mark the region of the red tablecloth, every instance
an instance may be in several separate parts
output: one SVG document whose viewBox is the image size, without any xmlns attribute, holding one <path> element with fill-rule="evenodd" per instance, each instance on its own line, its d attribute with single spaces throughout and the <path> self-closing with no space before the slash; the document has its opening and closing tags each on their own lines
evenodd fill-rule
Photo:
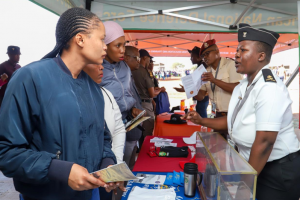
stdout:
<svg viewBox="0 0 300 200">
<path fill-rule="evenodd" d="M 164 113 L 162 114 L 157 116 L 155 123 L 155 126 L 153 135 L 156 136 L 180 136 L 189 137 L 196 131 L 200 131 L 201 127 L 200 125 L 196 125 L 180 124 L 172 124 L 164 123 L 164 120 L 170 120 L 171 114 L 168 114 Z"/>
<path fill-rule="evenodd" d="M 150 146 L 154 146 L 154 143 L 150 143 L 150 139 L 151 139 L 155 136 L 147 136 L 144 141 L 142 148 L 138 156 L 138 158 L 133 169 L 133 171 L 154 172 L 173 172 L 173 170 L 178 171 L 176 172 L 183 171 L 180 167 L 179 162 L 182 161 L 189 161 L 191 158 L 191 154 L 189 149 L 189 156 L 186 158 L 182 157 L 182 158 L 158 157 L 152 157 L 152 158 L 146 153 L 150 151 L 149 150 Z M 182 137 L 173 137 L 167 136 L 169 137 L 160 137 L 163 138 L 173 139 L 173 143 L 177 143 L 177 147 L 188 146 L 188 145 L 183 142 Z"/>
</svg>

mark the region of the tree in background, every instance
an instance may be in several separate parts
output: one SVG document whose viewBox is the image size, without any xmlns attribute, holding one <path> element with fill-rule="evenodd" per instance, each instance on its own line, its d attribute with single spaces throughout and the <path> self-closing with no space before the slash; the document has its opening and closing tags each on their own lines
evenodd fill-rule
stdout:
<svg viewBox="0 0 300 200">
<path fill-rule="evenodd" d="M 175 62 L 177 63 L 173 63 L 172 65 L 172 69 L 175 70 L 180 69 L 181 67 L 181 69 L 185 67 L 186 66 L 181 63 Z"/>
<path fill-rule="evenodd" d="M 193 65 L 191 68 L 192 71 L 196 70 L 198 66 L 197 65 Z"/>
</svg>

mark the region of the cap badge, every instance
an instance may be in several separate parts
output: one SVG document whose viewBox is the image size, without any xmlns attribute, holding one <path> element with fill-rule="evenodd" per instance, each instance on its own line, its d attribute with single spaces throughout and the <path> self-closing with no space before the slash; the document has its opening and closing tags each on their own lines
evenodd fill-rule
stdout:
<svg viewBox="0 0 300 200">
<path fill-rule="evenodd" d="M 190 94 L 193 94 L 193 91 L 191 91 Z"/>
<path fill-rule="evenodd" d="M 205 49 L 206 48 L 209 46 L 208 43 L 205 42 L 204 45 Z"/>
<path fill-rule="evenodd" d="M 247 32 L 243 32 L 243 36 L 244 38 L 247 37 Z"/>
<path fill-rule="evenodd" d="M 11 49 L 14 51 L 14 48 Z"/>
</svg>

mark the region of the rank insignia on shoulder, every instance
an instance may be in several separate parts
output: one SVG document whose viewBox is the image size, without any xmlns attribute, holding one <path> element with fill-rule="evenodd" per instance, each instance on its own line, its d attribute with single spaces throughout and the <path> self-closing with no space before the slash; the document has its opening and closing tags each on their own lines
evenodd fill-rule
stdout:
<svg viewBox="0 0 300 200">
<path fill-rule="evenodd" d="M 276 83 L 276 81 L 270 69 L 263 69 L 262 72 L 265 82 L 272 82 Z"/>
</svg>

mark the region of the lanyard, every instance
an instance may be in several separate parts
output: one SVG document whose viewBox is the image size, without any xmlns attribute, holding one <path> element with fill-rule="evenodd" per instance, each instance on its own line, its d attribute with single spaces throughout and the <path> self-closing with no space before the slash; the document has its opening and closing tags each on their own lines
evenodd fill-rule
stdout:
<svg viewBox="0 0 300 200">
<path fill-rule="evenodd" d="M 236 106 L 232 115 L 231 122 L 231 130 L 233 129 L 233 125 L 237 116 L 238 113 L 242 107 L 249 96 L 250 93 L 254 87 L 256 83 L 260 78 L 261 76 L 248 88 L 250 89 L 247 89 L 245 95 L 243 99 L 240 97 L 239 96 L 239 100 Z"/>
<path fill-rule="evenodd" d="M 219 69 L 221 60 L 220 60 L 217 68 L 216 73 L 214 78 L 216 79 L 218 74 Z M 215 84 L 213 84 L 210 82 L 211 88 L 214 95 L 215 88 Z"/>
</svg>

